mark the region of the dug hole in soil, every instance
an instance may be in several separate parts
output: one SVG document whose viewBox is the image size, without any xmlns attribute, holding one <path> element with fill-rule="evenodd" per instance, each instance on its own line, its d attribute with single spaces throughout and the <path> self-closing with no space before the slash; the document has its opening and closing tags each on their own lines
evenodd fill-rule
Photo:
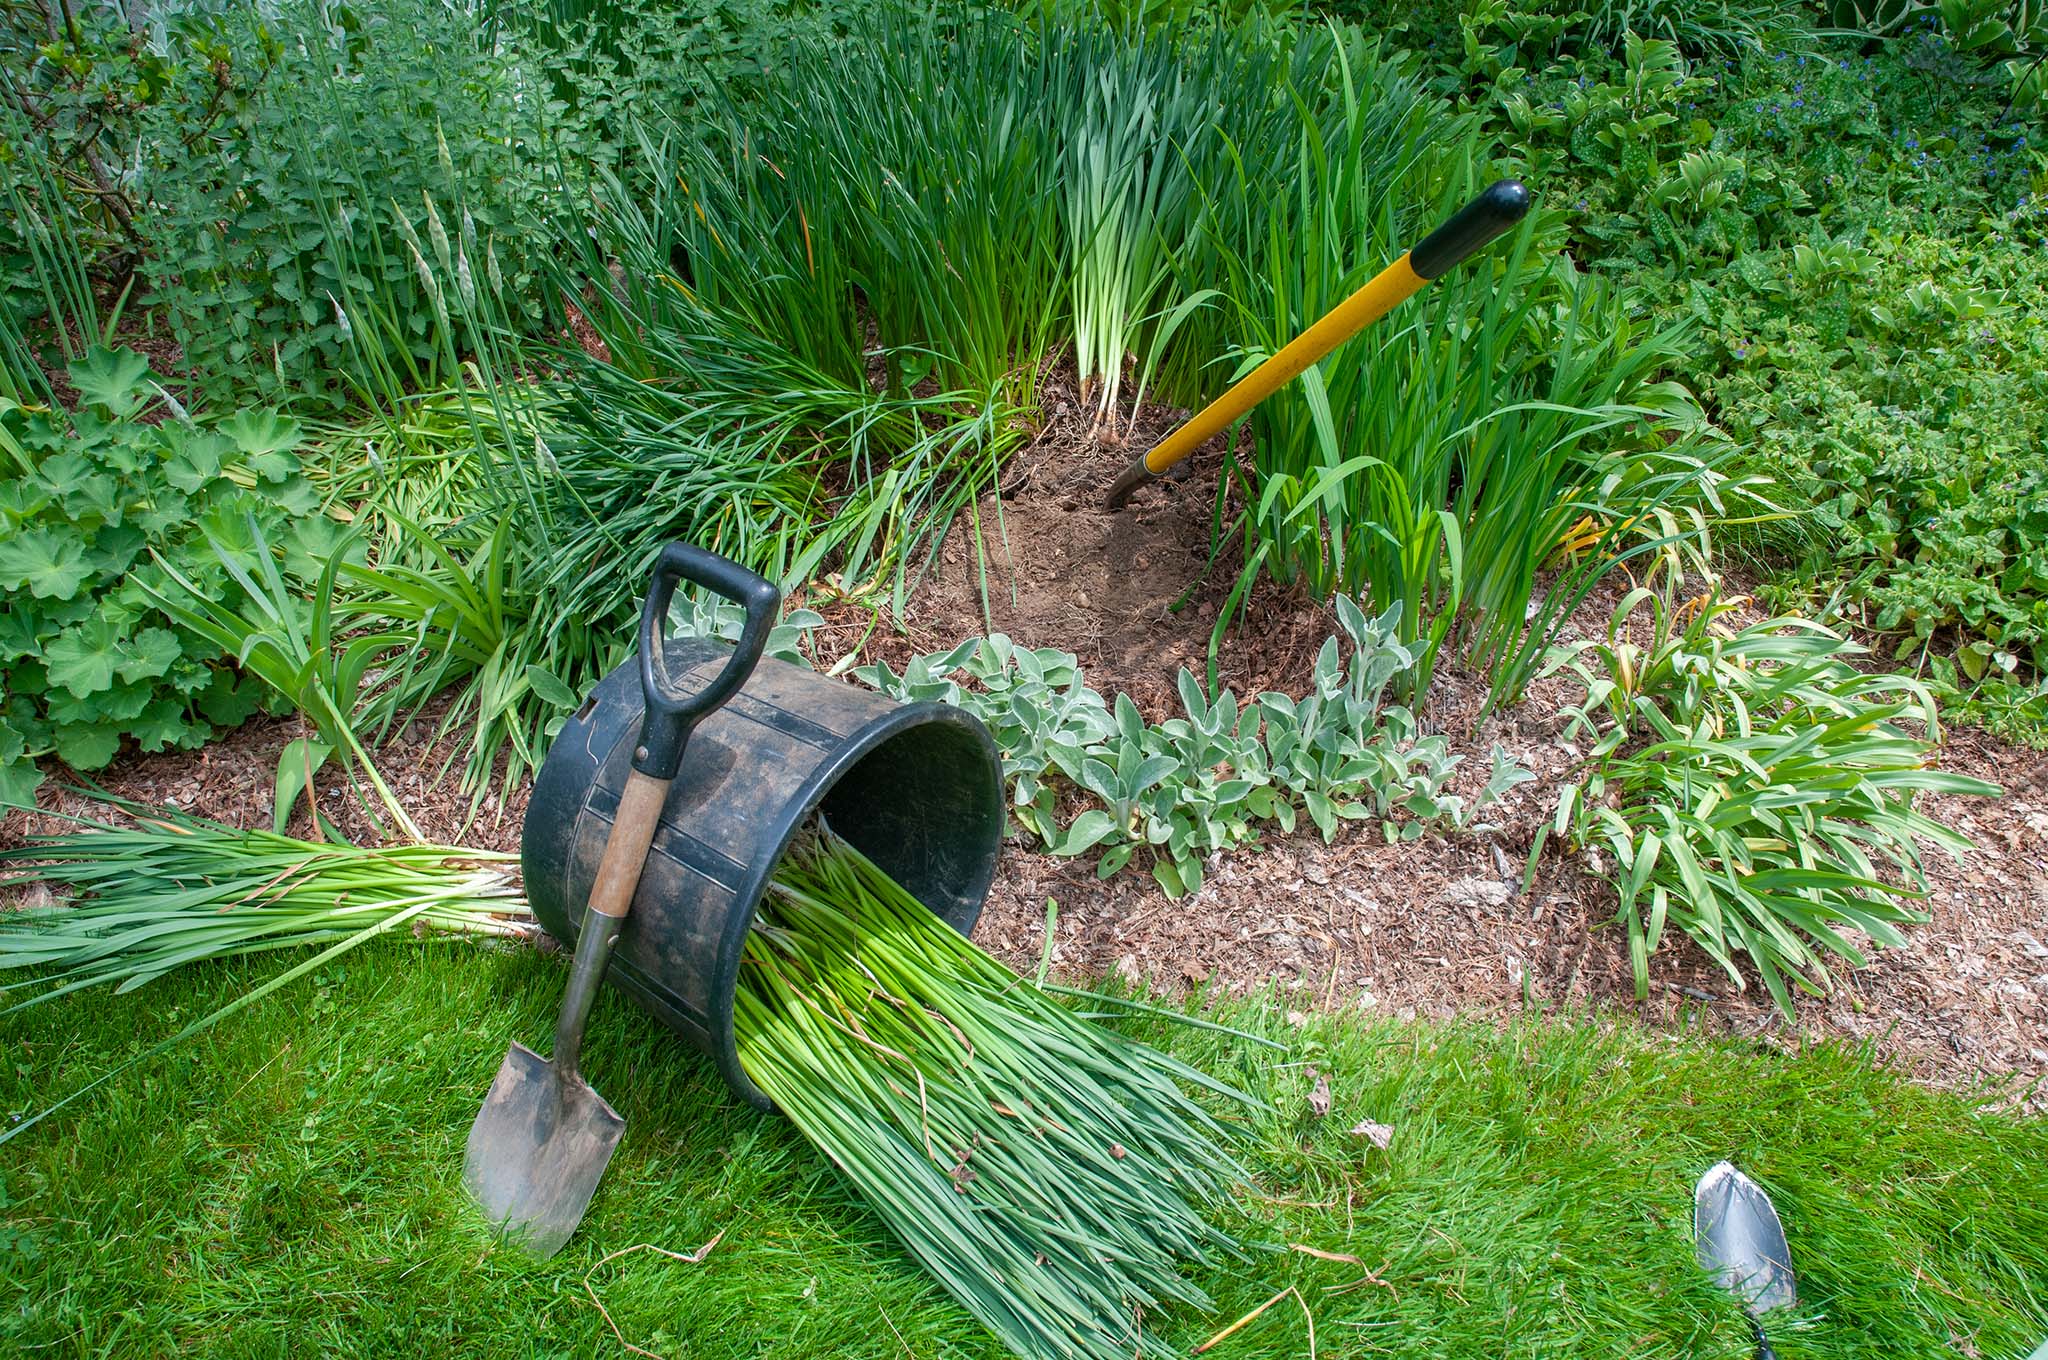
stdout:
<svg viewBox="0 0 2048 1360">
<path fill-rule="evenodd" d="M 1475 724 L 1485 682 L 1442 666 L 1418 720 L 1464 757 L 1458 793 L 1475 793 L 1497 744 L 1538 775 L 1488 811 L 1491 832 L 1438 834 L 1389 846 L 1375 822 L 1346 823 L 1327 847 L 1307 825 L 1214 860 L 1198 894 L 1173 902 L 1137 867 L 1099 881 L 1091 859 L 1061 860 L 1009 841 L 975 939 L 1016 968 L 1034 970 L 1043 950 L 1048 897 L 1059 904 L 1051 958 L 1058 973 L 1080 980 L 1113 974 L 1164 991 L 1278 989 L 1290 1010 L 1351 1010 L 1406 1019 L 1566 1014 L 1591 1022 L 1627 1015 L 1665 1032 L 1706 1029 L 1786 1051 L 1822 1037 L 1858 1042 L 1916 1077 L 2042 1113 L 2048 1104 L 2048 757 L 1969 730 L 1952 731 L 1938 764 L 2003 786 L 2003 799 L 1924 798 L 1921 807 L 1967 834 L 1979 849 L 1962 864 L 1930 852 L 1927 922 L 1820 998 L 1801 997 L 1795 1022 L 1781 1018 L 1756 980 L 1740 991 L 1708 956 L 1674 929 L 1650 964 L 1650 995 L 1639 1002 L 1611 891 L 1578 860 L 1548 850 L 1527 896 L 1519 883 L 1529 849 L 1582 753 L 1564 738 L 1560 707 L 1578 696 L 1562 683 L 1540 684 L 1516 711 Z M 1219 446 L 1200 451 L 1190 474 L 1154 481 L 1119 515 L 1101 510 L 1102 494 L 1125 464 L 1178 421 L 1180 413 L 1150 406 L 1105 432 L 1065 378 L 1046 386 L 1043 427 L 980 504 L 981 543 L 963 515 L 896 619 L 879 625 L 869 607 L 811 599 L 828 621 L 812 638 L 819 661 L 902 661 L 990 631 L 1077 654 L 1089 684 L 1107 697 L 1127 692 L 1152 721 L 1172 715 L 1177 670 L 1204 671 L 1214 621 L 1238 573 L 1233 544 L 1210 560 Z M 196 752 L 123 756 L 95 779 L 109 793 L 246 826 L 268 825 L 275 765 L 298 722 L 260 718 Z M 473 822 L 427 712 L 380 747 L 379 767 L 429 839 L 515 850 L 526 793 L 486 798 Z M 1218 677 L 1242 696 L 1269 688 L 1298 694 L 1334 620 L 1322 606 L 1261 581 L 1218 649 Z M 64 828 L 60 817 L 12 815 L 0 829 L 0 845 Z M 92 813 L 57 771 L 40 796 L 47 810 Z M 1614 591 L 1588 601 L 1571 623 L 1583 636 L 1604 627 Z M 362 816 L 332 787 L 324 793 L 349 834 L 371 834 Z"/>
</svg>

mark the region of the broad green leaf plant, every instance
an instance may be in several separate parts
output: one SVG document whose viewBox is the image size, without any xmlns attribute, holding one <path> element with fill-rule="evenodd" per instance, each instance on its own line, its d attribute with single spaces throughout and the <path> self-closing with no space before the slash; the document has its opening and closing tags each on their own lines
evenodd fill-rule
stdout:
<svg viewBox="0 0 2048 1360">
<path fill-rule="evenodd" d="M 1339 595 L 1335 607 L 1350 655 L 1335 636 L 1321 648 L 1304 698 L 1267 691 L 1242 704 L 1228 688 L 1212 697 L 1185 668 L 1177 678 L 1181 716 L 1148 725 L 1127 694 L 1110 704 L 1089 687 L 1071 653 L 1019 647 L 1003 634 L 968 641 L 941 655 L 912 658 L 900 675 L 884 662 L 857 668 L 853 676 L 902 701 L 944 701 L 972 711 L 988 725 L 1004 758 L 1014 818 L 1054 856 L 1096 855 L 1097 873 L 1107 878 L 1143 852 L 1160 887 L 1175 899 L 1200 890 L 1208 859 L 1253 841 L 1264 824 L 1291 831 L 1304 812 L 1327 843 L 1343 821 L 1378 820 L 1388 841 L 1416 839 L 1431 820 L 1461 826 L 1530 773 L 1496 750 L 1489 784 L 1471 803 L 1446 791 L 1458 762 L 1441 735 L 1419 736 L 1410 710 L 1382 702 L 1390 684 L 1417 665 L 1422 647 L 1397 641 L 1397 610 L 1370 620 L 1351 599 Z M 1094 803 L 1062 826 L 1057 817 L 1063 785 L 1089 794 Z"/>
<path fill-rule="evenodd" d="M 1617 919 L 1628 927 L 1637 995 L 1647 995 L 1648 961 L 1671 926 L 1681 930 L 1719 963 L 1739 989 L 1747 983 L 1736 956 L 1746 955 L 1781 1011 L 1792 1013 L 1794 988 L 1817 996 L 1831 987 L 1830 958 L 1862 967 L 1866 945 L 1902 944 L 1899 926 L 1929 919 L 1912 905 L 1927 890 L 1920 841 L 1960 858 L 1972 846 L 1962 834 L 1914 807 L 1916 794 L 1997 796 L 1997 785 L 1930 766 L 1940 732 L 1933 698 L 1912 677 L 1866 673 L 1849 662 L 1865 649 L 1810 621 L 1782 616 L 1736 629 L 1724 620 L 1737 605 L 1714 590 L 1685 604 L 1647 585 L 1629 592 L 1613 610 L 1604 636 L 1554 652 L 1548 668 L 1577 677 L 1586 698 L 1567 712 L 1568 733 L 1592 738 L 1584 780 L 1566 786 L 1531 861 L 1551 834 L 1564 838 L 1617 891 Z"/>
<path fill-rule="evenodd" d="M 34 758 L 50 754 L 81 772 L 104 767 L 128 740 L 146 752 L 191 747 L 254 712 L 262 685 L 229 667 L 216 640 L 180 623 L 163 599 L 191 596 L 239 604 L 241 578 L 254 567 L 264 534 L 282 548 L 285 571 L 306 578 L 319 572 L 312 554 L 321 546 L 319 498 L 299 469 L 297 423 L 270 412 L 245 411 L 213 424 L 196 421 L 162 391 L 142 354 L 93 345 L 67 367 L 76 411 L 0 399 L 0 587 L 8 601 L 0 616 L 0 805 L 29 804 L 41 779 Z"/>
</svg>

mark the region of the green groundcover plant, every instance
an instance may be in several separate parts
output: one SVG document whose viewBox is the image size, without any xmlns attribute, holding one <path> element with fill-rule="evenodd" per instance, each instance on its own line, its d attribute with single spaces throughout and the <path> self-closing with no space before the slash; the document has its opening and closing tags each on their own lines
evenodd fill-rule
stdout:
<svg viewBox="0 0 2048 1360">
<path fill-rule="evenodd" d="M 162 597 L 233 599 L 238 591 L 225 562 L 255 563 L 264 530 L 282 551 L 286 568 L 309 580 L 340 532 L 324 515 L 299 462 L 300 426 L 270 410 L 248 410 L 220 420 L 196 421 L 162 393 L 141 354 L 95 346 L 66 370 L 78 402 L 73 412 L 0 401 L 0 587 L 9 597 L 0 629 L 0 803 L 29 801 L 40 778 L 32 759 L 52 753 L 78 771 L 102 768 L 128 739 L 145 752 L 190 747 L 252 713 L 264 697 L 259 682 L 235 669 L 212 639 L 181 626 L 163 607 Z"/>
<path fill-rule="evenodd" d="M 1200 891 L 1209 858 L 1253 842 L 1265 827 L 1292 832 L 1303 813 L 1327 843 L 1342 823 L 1377 820 L 1387 841 L 1414 840 L 1433 822 L 1464 828 L 1507 789 L 1533 776 L 1496 749 L 1488 783 L 1471 802 L 1447 789 L 1460 758 L 1449 754 L 1442 734 L 1421 735 L 1409 708 L 1383 703 L 1389 685 L 1416 665 L 1421 648 L 1396 641 L 1398 608 L 1372 620 L 1349 598 L 1338 596 L 1335 609 L 1344 637 L 1326 640 L 1300 697 L 1268 690 L 1242 703 L 1228 688 L 1212 697 L 1185 667 L 1176 680 L 1181 713 L 1158 724 L 1146 723 L 1127 694 L 1110 703 L 1087 685 L 1072 653 L 1019 647 L 1003 634 L 965 642 L 945 654 L 912 657 L 901 676 L 884 662 L 856 669 L 854 677 L 906 702 L 937 701 L 964 707 L 987 723 L 1002 755 L 1016 823 L 1058 857 L 1095 855 L 1100 878 L 1149 860 L 1152 876 L 1172 899 Z M 1059 810 L 1078 791 L 1090 804 L 1062 825 Z"/>
<path fill-rule="evenodd" d="M 2023 734 L 2047 618 L 2042 475 L 2040 281 L 2043 155 L 2032 117 L 1948 38 L 1928 35 L 1922 10 L 1906 35 L 1882 44 L 1786 39 L 1710 61 L 1665 41 L 1628 42 L 1621 51 L 1530 66 L 1505 20 L 1479 24 L 1458 67 L 1493 90 L 1491 122 L 1553 202 L 1569 203 L 1574 251 L 1622 279 L 1641 305 L 1696 326 L 1695 340 L 1669 362 L 1734 443 L 1730 472 L 1768 475 L 1784 488 L 1777 502 L 1809 510 L 1718 539 L 1752 559 L 1778 608 L 1831 607 L 1884 634 L 1894 656 L 1925 667 L 1943 700 Z M 1944 13 L 1965 28 L 1987 21 L 1981 6 Z"/>
</svg>

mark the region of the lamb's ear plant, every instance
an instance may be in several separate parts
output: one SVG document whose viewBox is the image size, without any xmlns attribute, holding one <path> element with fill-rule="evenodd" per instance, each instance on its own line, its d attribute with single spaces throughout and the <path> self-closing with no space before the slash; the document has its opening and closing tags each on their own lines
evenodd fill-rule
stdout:
<svg viewBox="0 0 2048 1360">
<path fill-rule="evenodd" d="M 1831 986 L 1830 957 L 1856 968 L 1868 961 L 1860 937 L 1881 946 L 1903 943 L 1899 926 L 1928 919 L 1912 904 L 1926 893 L 1922 843 L 1961 858 L 1971 847 L 1968 838 L 1913 806 L 1919 794 L 1997 796 L 1997 785 L 1933 767 L 1940 731 L 1934 700 L 1912 677 L 1866 673 L 1849 663 L 1864 649 L 1809 621 L 1778 617 L 1733 630 L 1722 619 L 1737 606 L 1714 591 L 1684 604 L 1644 587 L 1617 605 L 1604 636 L 1554 655 L 1552 669 L 1569 669 L 1585 685 L 1586 701 L 1567 712 L 1571 727 L 1593 740 L 1586 778 L 1565 787 L 1531 862 L 1552 834 L 1581 851 L 1618 894 L 1617 919 L 1627 927 L 1638 995 L 1647 994 L 1648 961 L 1671 926 L 1681 930 L 1721 965 L 1738 988 L 1747 985 L 1737 957 L 1745 954 L 1780 1009 L 1791 1013 L 1793 988 L 1818 995 Z"/>
<path fill-rule="evenodd" d="M 853 676 L 900 700 L 949 702 L 972 711 L 988 725 L 1003 757 L 1015 821 L 1055 856 L 1095 855 L 1098 875 L 1106 878 L 1137 860 L 1172 898 L 1199 892 L 1212 856 L 1251 843 L 1267 825 L 1292 832 L 1302 812 L 1328 842 L 1344 822 L 1378 819 L 1388 841 L 1415 839 L 1430 823 L 1461 827 L 1530 774 L 1497 749 L 1489 782 L 1472 802 L 1446 792 L 1459 762 L 1441 735 L 1420 736 L 1409 709 L 1384 703 L 1388 690 L 1419 663 L 1424 648 L 1398 641 L 1398 609 L 1370 619 L 1354 601 L 1340 597 L 1335 605 L 1341 633 L 1320 648 L 1305 697 L 1268 692 L 1243 701 L 1226 689 L 1212 695 L 1186 668 L 1176 678 L 1180 715 L 1148 724 L 1126 694 L 1111 705 L 1087 685 L 1072 653 L 1019 647 L 1002 634 L 963 643 L 947 653 L 912 658 L 901 675 L 884 663 L 858 668 Z M 1062 793 L 1087 793 L 1092 803 L 1061 826 Z"/>
</svg>

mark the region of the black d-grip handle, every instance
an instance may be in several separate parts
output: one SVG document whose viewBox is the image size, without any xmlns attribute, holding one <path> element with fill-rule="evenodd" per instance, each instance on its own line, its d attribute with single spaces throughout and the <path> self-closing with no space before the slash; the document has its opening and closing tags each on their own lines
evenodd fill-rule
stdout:
<svg viewBox="0 0 2048 1360">
<path fill-rule="evenodd" d="M 1526 215 L 1532 198 L 1527 188 L 1519 181 L 1508 179 L 1493 183 L 1409 251 L 1410 266 L 1423 280 L 1433 280 L 1466 259 L 1517 224 Z"/>
<path fill-rule="evenodd" d="M 726 702 L 745 682 L 758 661 L 778 614 L 782 594 L 773 583 L 733 561 L 686 543 L 676 542 L 664 546 L 653 572 L 640 623 L 639 663 L 645 706 L 642 730 L 632 761 L 633 768 L 652 778 L 667 781 L 675 778 L 690 731 L 705 716 Z M 745 608 L 745 624 L 732 656 L 710 685 L 692 694 L 679 692 L 662 648 L 665 623 L 676 586 L 683 579 L 702 586 Z"/>
</svg>

